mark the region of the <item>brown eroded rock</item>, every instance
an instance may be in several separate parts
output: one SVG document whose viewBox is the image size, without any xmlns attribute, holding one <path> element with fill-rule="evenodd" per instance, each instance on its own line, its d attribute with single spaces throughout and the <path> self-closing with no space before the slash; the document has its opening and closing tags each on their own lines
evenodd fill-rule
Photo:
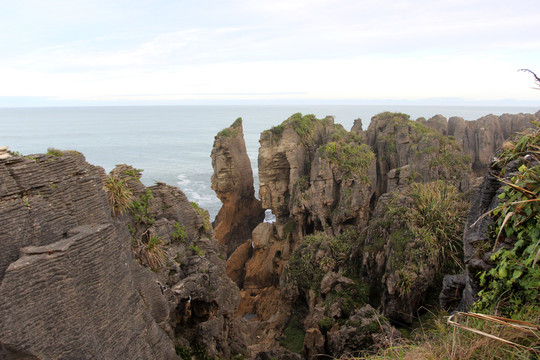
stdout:
<svg viewBox="0 0 540 360">
<path fill-rule="evenodd" d="M 214 225 L 216 238 L 220 244 L 226 247 L 227 256 L 231 255 L 236 248 L 251 236 L 251 232 L 257 224 L 261 222 L 264 217 L 260 201 L 255 198 L 254 193 L 253 177 L 250 160 L 247 153 L 243 136 L 242 119 L 238 118 L 233 124 L 216 135 L 211 155 L 214 172 L 212 176 L 212 188 L 216 193 L 223 205 L 216 217 Z"/>
</svg>

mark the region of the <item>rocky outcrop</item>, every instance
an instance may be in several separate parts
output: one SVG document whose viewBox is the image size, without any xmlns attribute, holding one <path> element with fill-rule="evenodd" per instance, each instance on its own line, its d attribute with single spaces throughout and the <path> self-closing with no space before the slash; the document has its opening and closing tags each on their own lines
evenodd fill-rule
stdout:
<svg viewBox="0 0 540 360">
<path fill-rule="evenodd" d="M 177 355 L 222 358 L 246 354 L 246 337 L 251 331 L 245 320 L 235 317 L 240 299 L 238 287 L 225 274 L 224 257 L 214 237 L 208 213 L 189 201 L 180 189 L 160 183 L 147 188 L 140 181 L 141 171 L 126 165 L 119 165 L 107 176 L 102 168 L 89 165 L 80 153 L 66 151 L 51 155 L 16 156 L 0 161 L 0 211 L 3 217 L 0 239 L 5 249 L 0 255 L 0 293 L 3 300 L 0 306 L 0 358 L 19 359 L 47 359 L 58 358 L 97 359 L 122 358 L 153 359 L 178 359 Z M 113 213 L 110 204 L 118 205 Z"/>
<path fill-rule="evenodd" d="M 119 227 L 112 218 L 102 180 L 105 175 L 103 169 L 87 164 L 81 153 L 65 152 L 63 156 L 33 155 L 26 158 L 14 157 L 0 161 L 0 211 L 3 217 L 0 238 L 4 250 L 0 255 L 0 292 L 2 299 L 0 306 L 0 342 L 3 356 L 16 359 L 23 358 L 44 359 L 61 358 L 95 359 L 108 358 L 172 359 L 176 357 L 168 326 L 169 310 L 154 276 L 135 263 L 131 255 L 130 239 L 128 229 Z"/>
<path fill-rule="evenodd" d="M 333 231 L 337 234 L 343 230 L 344 224 L 361 228 L 368 220 L 367 210 L 375 178 L 375 168 L 374 155 L 368 146 L 361 143 L 361 139 L 356 133 L 345 131 L 341 125 L 335 125 L 332 116 L 320 120 L 311 115 L 295 114 L 280 125 L 261 133 L 259 156 L 259 170 L 260 194 L 263 207 L 272 209 L 280 222 L 294 221 L 295 231 L 300 236 L 322 230 Z"/>
<path fill-rule="evenodd" d="M 211 155 L 214 172 L 212 176 L 212 187 L 223 204 L 214 222 L 215 236 L 221 245 L 225 246 L 228 257 L 241 244 L 251 237 L 251 232 L 263 218 L 263 210 L 259 200 L 255 198 L 254 193 L 253 177 L 250 160 L 247 153 L 243 136 L 242 119 L 238 118 L 230 127 L 223 130 L 215 137 Z"/>
<path fill-rule="evenodd" d="M 153 269 L 170 310 L 168 325 L 177 350 L 183 356 L 192 356 L 216 358 L 229 358 L 246 352 L 245 334 L 249 332 L 245 327 L 242 319 L 235 318 L 240 298 L 239 290 L 233 281 L 226 276 L 224 254 L 215 238 L 207 210 L 200 209 L 196 203 L 191 203 L 179 188 L 160 183 L 145 189 L 134 202 L 131 213 L 123 218 L 124 226 L 130 229 L 134 244 L 133 253 L 140 263 Z M 119 175 L 135 194 L 140 188 L 140 172 L 126 165 L 120 165 L 110 173 Z"/>
<path fill-rule="evenodd" d="M 535 114 L 505 114 L 498 116 L 492 115 L 488 115 L 473 121 L 467 121 L 459 117 L 452 117 L 447 120 L 443 117 L 439 115 L 427 121 L 425 125 L 436 130 L 444 135 L 453 136 L 464 154 L 469 156 L 472 160 L 472 168 L 476 176 L 483 176 L 496 153 L 500 150 L 504 142 L 515 134 L 532 126 L 532 122 L 540 120 L 540 111 Z"/>
<path fill-rule="evenodd" d="M 470 157 L 462 153 L 458 143 L 452 138 L 445 135 L 446 120 L 441 117 L 431 119 L 426 122 L 409 120 L 409 115 L 397 113 L 384 113 L 374 116 L 366 133 L 368 144 L 372 147 L 377 159 L 376 197 L 388 192 L 389 176 L 395 176 L 395 171 L 407 166 L 408 176 L 407 183 L 440 180 L 447 180 L 456 183 L 462 191 L 468 190 L 470 177 Z"/>
</svg>

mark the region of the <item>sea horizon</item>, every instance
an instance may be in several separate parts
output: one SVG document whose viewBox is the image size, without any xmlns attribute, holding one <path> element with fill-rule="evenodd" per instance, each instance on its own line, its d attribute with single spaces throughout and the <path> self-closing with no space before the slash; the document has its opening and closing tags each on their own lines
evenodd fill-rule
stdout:
<svg viewBox="0 0 540 360">
<path fill-rule="evenodd" d="M 49 147 L 65 150 L 76 150 L 82 152 L 89 163 L 103 167 L 107 173 L 117 164 L 124 163 L 143 170 L 142 182 L 147 186 L 159 181 L 179 187 L 190 199 L 209 211 L 213 219 L 222 205 L 211 188 L 211 176 L 213 172 L 210 156 L 215 134 L 229 126 L 240 116 L 243 120 L 244 136 L 253 171 L 256 191 L 258 190 L 257 158 L 258 154 L 258 142 L 261 132 L 279 124 L 295 113 L 313 114 L 320 118 L 330 115 L 335 117 L 335 121 L 349 131 L 355 119 L 362 118 L 363 130 L 367 129 L 373 116 L 384 111 L 401 112 L 409 115 L 413 120 L 422 117 L 428 119 L 439 114 L 447 117 L 458 116 L 468 120 L 475 120 L 489 114 L 500 115 L 504 113 L 534 113 L 540 110 L 540 106 L 416 105 L 353 105 L 349 104 L 237 105 L 152 105 L 84 106 L 10 107 L 0 107 L 0 145 L 8 145 L 12 151 L 18 151 L 25 155 L 46 152 Z"/>
</svg>

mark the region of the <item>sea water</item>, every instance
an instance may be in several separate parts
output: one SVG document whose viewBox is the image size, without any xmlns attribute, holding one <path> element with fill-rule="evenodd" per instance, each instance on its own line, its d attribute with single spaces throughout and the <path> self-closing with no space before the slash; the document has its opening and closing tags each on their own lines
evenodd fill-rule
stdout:
<svg viewBox="0 0 540 360">
<path fill-rule="evenodd" d="M 261 132 L 279 124 L 295 113 L 314 114 L 319 118 L 333 114 L 336 123 L 342 124 L 346 129 L 350 129 L 355 119 L 362 119 L 365 130 L 372 116 L 384 111 L 401 112 L 408 114 L 414 119 L 421 117 L 429 118 L 439 113 L 446 117 L 459 116 L 471 121 L 488 114 L 519 113 L 534 113 L 540 109 L 534 107 L 456 106 L 318 105 L 216 105 L 212 106 L 147 106 L 0 108 L 0 146 L 8 145 L 12 151 L 18 151 L 24 155 L 46 152 L 49 147 L 65 150 L 76 150 L 82 152 L 90 163 L 104 167 L 107 172 L 113 169 L 115 165 L 124 163 L 143 170 L 142 182 L 146 185 L 162 182 L 180 187 L 191 201 L 195 201 L 210 212 L 213 219 L 222 204 L 211 189 L 212 169 L 210 155 L 215 135 L 221 130 L 231 125 L 238 117 L 242 117 L 246 146 L 252 165 L 257 190 L 258 179 L 257 168 L 258 142 Z"/>
</svg>

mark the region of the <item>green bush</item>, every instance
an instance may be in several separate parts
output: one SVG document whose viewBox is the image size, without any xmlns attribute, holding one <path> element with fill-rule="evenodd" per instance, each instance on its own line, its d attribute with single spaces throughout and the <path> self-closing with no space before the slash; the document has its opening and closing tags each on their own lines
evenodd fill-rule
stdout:
<svg viewBox="0 0 540 360">
<path fill-rule="evenodd" d="M 370 180 L 366 172 L 375 159 L 375 155 L 369 146 L 365 144 L 359 144 L 352 142 L 347 143 L 341 142 L 330 142 L 325 145 L 321 146 L 320 151 L 321 155 L 325 156 L 330 162 L 336 164 L 344 175 L 347 176 L 353 175 L 359 177 L 362 183 L 369 184 Z"/>
<path fill-rule="evenodd" d="M 289 262 L 287 273 L 288 278 L 295 283 L 299 290 L 305 293 L 310 289 L 318 289 L 323 276 L 329 271 L 335 271 L 341 266 L 345 264 L 348 256 L 356 239 L 356 233 L 352 232 L 347 232 L 337 236 L 333 236 L 322 233 L 318 233 L 306 236 L 297 248 L 293 253 Z M 324 254 L 321 256 L 320 251 Z"/>
<path fill-rule="evenodd" d="M 57 157 L 63 156 L 64 154 L 64 152 L 58 149 L 56 149 L 51 147 L 47 149 L 47 153 L 45 154 Z"/>
<path fill-rule="evenodd" d="M 176 222 L 173 225 L 175 230 L 172 234 L 171 236 L 173 241 L 179 241 L 184 242 L 188 239 L 188 235 L 185 230 L 185 226 L 181 226 L 180 223 Z"/>
<path fill-rule="evenodd" d="M 500 155 L 498 165 L 503 167 L 501 173 L 505 173 L 505 167 L 508 162 L 519 159 L 522 163 L 517 172 L 509 180 L 499 179 L 505 184 L 499 197 L 499 204 L 491 213 L 495 222 L 495 227 L 492 233 L 491 244 L 494 250 L 500 248 L 492 255 L 491 260 L 496 263 L 494 268 L 480 274 L 480 283 L 483 288 L 479 294 L 479 300 L 475 306 L 477 311 L 493 311 L 506 316 L 514 316 L 521 313 L 527 309 L 538 312 L 540 304 L 540 266 L 538 262 L 540 258 L 540 164 L 540 128 L 531 133 L 522 135 L 520 139 L 509 145 L 507 150 Z M 503 243 L 512 245 L 498 248 Z M 524 160 L 525 154 L 529 156 L 530 160 Z"/>
<path fill-rule="evenodd" d="M 290 319 L 284 331 L 284 337 L 281 341 L 281 345 L 293 352 L 300 354 L 302 353 L 304 339 L 305 337 L 305 333 L 299 320 L 298 315 L 293 314 Z"/>
<path fill-rule="evenodd" d="M 130 206 L 130 208 L 135 220 L 138 222 L 149 225 L 152 225 L 156 220 L 153 215 L 150 214 L 149 205 L 150 200 L 154 198 L 151 190 L 147 189 L 145 193 L 138 198 L 140 199 L 133 200 Z"/>
</svg>

